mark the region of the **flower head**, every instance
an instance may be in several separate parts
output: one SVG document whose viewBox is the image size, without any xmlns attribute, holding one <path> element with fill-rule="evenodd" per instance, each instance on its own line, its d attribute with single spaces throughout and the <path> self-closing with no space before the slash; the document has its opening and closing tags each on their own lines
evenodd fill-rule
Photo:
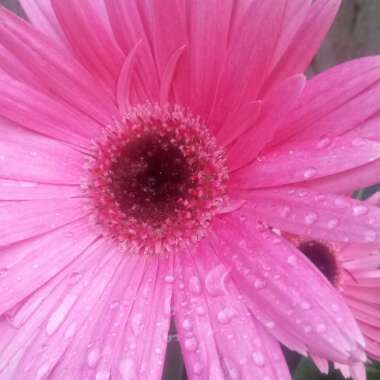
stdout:
<svg viewBox="0 0 380 380">
<path fill-rule="evenodd" d="M 15 379 L 157 379 L 161 377 L 171 316 L 175 319 L 189 379 L 290 379 L 279 342 L 301 353 L 326 358 L 350 366 L 366 361 L 363 336 L 349 308 L 336 290 L 295 246 L 273 232 L 274 228 L 315 239 L 356 244 L 374 244 L 380 239 L 380 212 L 375 206 L 362 213 L 362 203 L 337 194 L 352 191 L 352 183 L 370 184 L 379 165 L 380 151 L 376 115 L 379 105 L 373 100 L 379 90 L 380 58 L 369 57 L 341 65 L 307 81 L 304 72 L 332 22 L 340 3 L 336 0 L 237 0 L 215 1 L 60 0 L 22 1 L 31 25 L 1 8 L 0 13 L 0 203 L 0 377 Z"/>
<path fill-rule="evenodd" d="M 378 245 L 346 244 L 339 244 L 331 242 L 319 241 L 294 236 L 289 238 L 296 246 L 323 274 L 342 295 L 350 308 L 364 336 L 366 343 L 365 348 L 370 359 L 380 361 L 380 342 L 379 299 L 378 295 L 380 291 L 380 257 Z M 350 366 L 334 363 L 347 378 L 351 377 L 355 379 L 365 379 L 365 368 L 361 365 Z M 323 372 L 328 370 L 328 363 L 322 359 L 318 358 L 317 363 Z M 379 206 L 379 192 L 368 200 L 369 204 Z M 366 206 L 362 205 L 359 213 L 364 215 L 367 211 Z"/>
</svg>

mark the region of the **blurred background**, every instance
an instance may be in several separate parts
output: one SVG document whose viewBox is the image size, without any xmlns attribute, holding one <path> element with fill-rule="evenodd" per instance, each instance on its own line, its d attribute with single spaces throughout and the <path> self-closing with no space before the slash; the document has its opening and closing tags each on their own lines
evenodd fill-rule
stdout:
<svg viewBox="0 0 380 380">
<path fill-rule="evenodd" d="M 312 75 L 339 63 L 361 56 L 380 54 L 380 0 L 342 0 L 342 5 L 334 25 L 317 56 L 309 69 L 308 74 Z M 287 359 L 296 380 L 343 380 L 339 373 L 331 371 L 329 375 L 321 375 L 311 362 L 287 351 Z M 169 344 L 163 380 L 184 380 L 186 377 L 176 336 L 174 326 L 172 326 L 169 336 Z M 0 3 L 24 18 L 25 16 L 17 0 L 0 0 Z M 380 366 L 375 364 L 368 367 L 368 380 L 380 380 Z M 377 185 L 357 192 L 356 196 L 365 199 L 380 187 Z"/>
</svg>

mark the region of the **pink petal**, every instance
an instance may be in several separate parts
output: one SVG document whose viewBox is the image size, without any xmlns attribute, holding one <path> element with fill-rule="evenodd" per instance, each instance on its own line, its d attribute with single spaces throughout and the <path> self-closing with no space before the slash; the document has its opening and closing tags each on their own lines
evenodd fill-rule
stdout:
<svg viewBox="0 0 380 380">
<path fill-rule="evenodd" d="M 20 61 L 27 63 L 27 68 L 36 76 L 45 87 L 59 97 L 78 108 L 88 115 L 106 125 L 116 111 L 112 96 L 105 91 L 90 74 L 71 57 L 56 47 L 52 43 L 50 39 L 37 31 L 27 23 L 11 13 L 1 9 L 0 12 L 1 23 L 0 28 L 0 43 L 5 47 Z"/>
<path fill-rule="evenodd" d="M 232 177 L 235 184 L 245 188 L 258 188 L 292 184 L 333 175 L 341 173 L 370 163 L 380 158 L 380 141 L 376 141 L 369 139 L 360 138 L 356 130 L 337 137 L 307 142 L 299 142 L 295 141 L 282 144 L 272 149 L 260 157 L 250 166 L 239 171 Z M 235 158 L 236 160 L 240 159 L 236 151 Z M 281 176 L 276 175 L 281 171 Z M 328 140 L 328 144 L 324 142 Z"/>
<path fill-rule="evenodd" d="M 253 127 L 238 139 L 236 143 L 227 151 L 227 155 L 229 162 L 229 167 L 231 171 L 242 167 L 251 162 L 272 139 L 277 129 L 287 115 L 297 102 L 305 85 L 306 80 L 303 75 L 297 75 L 287 79 L 274 89 L 262 102 L 262 110 L 259 118 Z M 255 184 L 257 182 L 255 177 Z"/>
<path fill-rule="evenodd" d="M 212 253 L 207 243 L 200 246 L 198 252 L 185 255 L 177 255 L 175 263 L 175 282 L 176 286 L 174 294 L 175 319 L 189 379 L 207 378 L 211 379 L 228 378 L 266 378 L 264 377 L 291 379 L 279 345 L 249 313 L 237 290 L 232 284 L 228 284 L 228 269 L 223 266 Z"/>
<path fill-rule="evenodd" d="M 222 2 L 215 0 L 208 1 L 191 1 L 188 5 L 187 15 L 189 22 L 189 53 L 190 67 L 189 94 L 191 94 L 189 101 L 189 105 L 193 112 L 204 118 L 209 114 L 215 93 L 218 77 L 224 60 L 227 53 L 227 48 L 231 19 L 234 8 L 238 2 L 231 0 L 226 0 Z"/>
<path fill-rule="evenodd" d="M 51 0 L 36 0 L 32 1 L 28 0 L 19 0 L 22 6 L 29 19 L 36 28 L 51 38 L 55 42 L 63 48 L 69 52 L 70 50 L 68 43 L 61 29 L 51 3 Z"/>
<path fill-rule="evenodd" d="M 285 78 L 306 70 L 315 55 L 326 35 L 338 11 L 341 1 L 339 0 L 314 0 L 304 21 L 274 69 L 267 82 L 263 91 L 268 91 L 271 87 Z"/>
<path fill-rule="evenodd" d="M 246 132 L 250 128 L 254 127 L 261 112 L 262 106 L 262 101 L 253 101 L 244 104 L 237 110 L 231 114 L 222 126 L 215 133 L 216 138 L 218 142 L 221 146 L 225 147 L 227 146 Z"/>
<path fill-rule="evenodd" d="M 150 46 L 152 42 L 149 34 L 148 21 L 140 7 L 141 2 L 134 0 L 129 1 L 119 0 L 105 0 L 105 4 L 107 9 L 110 22 L 116 40 L 127 57 L 139 41 L 142 41 L 141 48 L 141 54 L 137 54 L 136 58 L 137 62 L 135 69 L 137 73 L 135 86 L 138 88 L 139 93 L 149 94 L 148 100 L 157 102 L 159 89 L 159 80 L 156 66 Z"/>
<path fill-rule="evenodd" d="M 115 41 L 112 34 L 110 34 L 104 22 L 99 14 L 99 6 L 98 2 L 86 0 L 77 1 L 71 0 L 62 1 L 51 0 L 54 11 L 62 29 L 74 52 L 78 59 L 94 76 L 99 78 L 111 90 L 115 89 L 116 83 L 124 58 L 123 54 Z"/>
<path fill-rule="evenodd" d="M 86 251 L 89 246 L 96 240 L 98 234 L 92 232 L 84 219 L 62 226 L 55 230 L 33 238 L 24 242 L 20 242 L 9 247 L 1 248 L 0 263 L 0 267 L 3 274 L 0 278 L 0 287 L 2 290 L 0 298 L 0 315 L 10 309 L 42 286 L 66 267 Z"/>
<path fill-rule="evenodd" d="M 287 188 L 252 191 L 249 195 L 252 201 L 251 211 L 268 224 L 279 229 L 304 236 L 309 236 L 322 240 L 358 243 L 376 243 L 380 237 L 380 209 L 356 200 L 331 194 L 320 193 L 299 188 Z"/>
<path fill-rule="evenodd" d="M 17 351 L 22 351 L 22 356 L 15 369 L 14 378 L 20 378 L 28 370 L 32 378 L 43 378 L 51 372 L 71 342 L 75 334 L 79 334 L 84 323 L 97 304 L 105 305 L 105 298 L 110 295 L 110 285 L 117 281 L 113 277 L 122 259 L 112 251 L 108 251 L 109 245 L 101 242 L 88 251 L 87 260 L 79 260 L 75 267 L 71 266 L 40 289 L 31 298 L 32 304 L 27 300 L 15 314 L 10 317 L 10 322 L 19 328 L 17 333 L 4 347 L 0 348 L 2 360 L 0 372 Z M 36 347 L 46 347 L 46 350 L 36 350 Z M 104 254 L 106 248 L 108 255 Z M 31 337 L 34 342 L 30 344 Z"/>
<path fill-rule="evenodd" d="M 0 142 L 0 178 L 5 179 L 57 184 L 79 184 L 83 172 L 84 156 L 77 151 L 57 141 L 39 135 L 33 134 L 5 120 L 0 119 L 0 131 L 2 138 Z"/>
<path fill-rule="evenodd" d="M 314 355 L 346 363 L 366 359 L 361 348 L 364 344 L 363 338 L 349 310 L 339 294 L 316 268 L 297 250 L 287 242 L 256 221 L 251 212 L 242 209 L 240 217 L 225 216 L 223 220 L 217 221 L 213 238 L 213 250 L 231 270 L 231 276 L 237 287 L 246 297 L 252 311 L 274 336 L 292 348 L 302 352 L 306 350 Z M 336 319 L 337 315 L 341 318 L 340 322 Z M 306 279 L 308 286 L 304 286 Z"/>
<path fill-rule="evenodd" d="M 4 201 L 0 203 L 0 224 L 2 227 L 0 233 L 0 247 L 48 232 L 56 228 L 79 219 L 87 214 L 84 208 L 86 203 L 80 198 L 74 198 L 70 199 L 52 200 L 14 201 Z"/>
<path fill-rule="evenodd" d="M 60 185 L 44 184 L 27 181 L 9 180 L 0 178 L 0 201 L 12 201 L 16 200 L 20 201 L 27 200 L 60 199 L 76 197 L 83 195 L 83 190 L 81 190 L 79 186 L 71 185 Z"/>
<path fill-rule="evenodd" d="M 336 193 L 343 193 L 349 195 L 358 188 L 358 184 L 364 188 L 375 184 L 377 176 L 380 170 L 380 159 L 370 163 L 338 174 L 309 181 L 303 183 L 304 187 L 312 189 L 316 191 L 328 191 Z"/>
<path fill-rule="evenodd" d="M 289 32 L 288 27 L 292 29 L 297 25 L 290 20 L 300 17 L 300 8 L 306 11 L 309 2 L 290 1 L 286 0 L 268 1 L 253 0 L 249 4 L 248 8 L 241 20 L 235 24 L 231 31 L 230 46 L 218 83 L 218 87 L 210 117 L 210 123 L 216 128 L 227 118 L 229 113 L 239 107 L 248 100 L 256 99 L 261 86 L 278 52 L 278 44 L 286 45 L 287 36 L 289 36 L 294 32 Z"/>
<path fill-rule="evenodd" d="M 5 117 L 31 130 L 50 137 L 84 147 L 88 147 L 90 143 L 90 139 L 98 134 L 101 126 L 82 114 L 66 105 L 36 90 L 21 82 L 15 81 L 5 76 L 0 75 L 0 115 Z"/>
<path fill-rule="evenodd" d="M 372 116 L 380 109 L 376 94 L 380 93 L 380 57 L 366 57 L 342 64 L 326 71 L 314 77 L 308 81 L 297 106 L 288 116 L 285 123 L 278 131 L 272 144 L 272 146 L 294 136 L 294 141 L 301 142 L 338 136 L 366 122 Z"/>
</svg>

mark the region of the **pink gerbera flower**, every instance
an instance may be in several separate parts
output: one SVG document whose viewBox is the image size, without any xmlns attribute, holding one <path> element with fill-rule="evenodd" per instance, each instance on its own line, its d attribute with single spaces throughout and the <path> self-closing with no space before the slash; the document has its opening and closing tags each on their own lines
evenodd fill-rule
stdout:
<svg viewBox="0 0 380 380">
<path fill-rule="evenodd" d="M 380 236 L 380 212 L 376 207 L 364 206 L 359 202 L 323 191 L 346 192 L 355 184 L 372 184 L 379 167 L 380 147 L 377 128 L 380 58 L 374 56 L 341 65 L 308 81 L 302 75 L 323 39 L 339 7 L 338 0 L 227 0 L 223 1 L 137 0 L 23 0 L 23 4 L 33 26 L 5 10 L 0 10 L 0 132 L 0 275 L 0 378 L 5 379 L 160 379 L 170 318 L 174 316 L 189 379 L 290 379 L 278 340 L 296 351 L 351 366 L 366 360 L 363 335 L 340 294 L 291 243 L 272 232 L 272 227 L 316 239 L 355 243 L 376 243 Z"/>
<path fill-rule="evenodd" d="M 380 261 L 380 254 L 378 245 L 341 244 L 334 242 L 319 241 L 304 237 L 290 237 L 290 239 L 297 248 L 307 256 L 310 261 L 314 263 L 335 288 L 340 291 L 351 310 L 364 336 L 366 343 L 365 349 L 370 359 L 380 361 Z M 360 380 L 366 378 L 364 365 L 360 364 L 351 367 L 337 363 L 335 365 L 346 377 Z M 318 366 L 324 372 L 328 372 L 328 362 L 320 358 L 315 358 Z M 380 193 L 377 193 L 368 200 L 369 204 L 380 205 Z M 364 205 L 357 209 L 357 213 L 364 215 L 368 209 Z"/>
</svg>

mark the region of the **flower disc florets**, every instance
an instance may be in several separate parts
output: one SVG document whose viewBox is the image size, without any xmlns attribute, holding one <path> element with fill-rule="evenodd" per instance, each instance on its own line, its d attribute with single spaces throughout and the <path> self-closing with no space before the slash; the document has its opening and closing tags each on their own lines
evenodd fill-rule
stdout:
<svg viewBox="0 0 380 380">
<path fill-rule="evenodd" d="M 96 144 L 96 157 L 90 165 L 90 181 L 88 189 L 95 206 L 98 222 L 116 239 L 131 251 L 146 253 L 164 253 L 198 240 L 203 236 L 211 220 L 225 200 L 227 173 L 223 151 L 217 147 L 216 142 L 205 125 L 190 113 L 177 106 L 161 106 L 149 104 L 135 107 L 119 121 L 105 131 L 104 135 Z"/>
</svg>

